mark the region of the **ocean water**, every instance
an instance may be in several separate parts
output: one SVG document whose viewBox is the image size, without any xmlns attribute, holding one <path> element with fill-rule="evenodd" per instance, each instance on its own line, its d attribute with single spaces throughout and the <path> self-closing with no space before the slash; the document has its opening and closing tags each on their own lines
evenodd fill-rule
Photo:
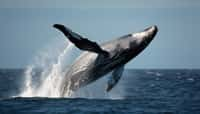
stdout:
<svg viewBox="0 0 200 114">
<path fill-rule="evenodd" d="M 164 70 L 152 69 L 126 69 L 124 73 L 122 78 L 118 84 L 109 94 L 104 91 L 104 82 L 106 78 L 102 80 L 93 83 L 99 83 L 96 85 L 91 85 L 95 87 L 84 90 L 84 89 L 79 93 L 84 93 L 73 97 L 64 97 L 66 98 L 44 96 L 40 97 L 36 96 L 25 97 L 19 96 L 23 89 L 23 84 L 25 80 L 24 74 L 25 70 L 23 69 L 0 69 L 0 114 L 30 114 L 34 113 L 61 114 L 200 114 L 200 70 L 184 69 L 177 70 L 169 69 Z M 37 72 L 34 76 L 37 80 Z"/>
</svg>

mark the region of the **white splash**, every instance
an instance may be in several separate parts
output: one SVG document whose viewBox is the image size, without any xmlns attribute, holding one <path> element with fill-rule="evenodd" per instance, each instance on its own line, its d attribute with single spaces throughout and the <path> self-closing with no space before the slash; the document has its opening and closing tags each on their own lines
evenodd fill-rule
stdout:
<svg viewBox="0 0 200 114">
<path fill-rule="evenodd" d="M 72 44 L 68 42 L 68 45 L 58 54 L 57 58 L 58 59 L 54 61 L 52 57 L 48 57 L 54 55 L 47 52 L 44 52 L 39 55 L 41 56 L 36 57 L 36 59 L 35 63 L 27 67 L 26 71 L 25 72 L 25 78 L 24 82 L 25 82 L 23 89 L 24 87 L 24 89 L 19 96 L 22 97 L 60 97 L 60 89 L 61 85 L 60 85 L 66 71 L 66 67 L 64 63 L 69 56 L 73 46 Z M 38 65 L 41 71 L 38 71 L 41 73 L 36 74 L 38 69 Z M 36 77 L 37 77 L 37 79 L 33 79 Z"/>
</svg>

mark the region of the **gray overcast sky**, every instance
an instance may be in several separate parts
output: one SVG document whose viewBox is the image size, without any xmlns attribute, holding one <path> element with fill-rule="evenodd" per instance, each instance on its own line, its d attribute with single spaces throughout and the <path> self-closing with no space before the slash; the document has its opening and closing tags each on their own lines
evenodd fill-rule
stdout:
<svg viewBox="0 0 200 114">
<path fill-rule="evenodd" d="M 0 7 L 5 8 L 173 8 L 194 7 L 199 7 L 200 5 L 200 1 L 198 0 L 147 0 L 149 1 L 145 0 L 0 0 L 1 4 L 0 3 Z"/>
<path fill-rule="evenodd" d="M 108 2 L 104 1 L 98 2 L 94 2 L 93 0 L 79 1 L 74 2 L 61 0 L 56 2 L 49 0 L 41 0 L 43 1 L 35 0 L 21 0 L 17 1 L 7 0 L 1 0 L 0 3 L 0 53 L 0 67 L 3 68 L 25 67 L 30 60 L 34 57 L 36 53 L 46 45 L 59 36 L 62 38 L 56 40 L 65 41 L 62 37 L 61 34 L 52 28 L 52 24 L 57 23 L 61 23 L 66 25 L 85 36 L 94 41 L 101 42 L 109 40 L 131 32 L 136 32 L 142 30 L 148 26 L 156 24 L 159 28 L 159 32 L 155 39 L 144 52 L 126 66 L 132 68 L 200 68 L 200 64 L 199 60 L 200 56 L 199 49 L 200 48 L 199 44 L 200 40 L 199 36 L 200 28 L 199 30 L 200 22 L 200 9 L 198 0 L 175 0 L 156 0 L 145 2 L 145 0 L 140 0 L 140 2 L 133 0 L 118 1 L 112 0 Z"/>
</svg>

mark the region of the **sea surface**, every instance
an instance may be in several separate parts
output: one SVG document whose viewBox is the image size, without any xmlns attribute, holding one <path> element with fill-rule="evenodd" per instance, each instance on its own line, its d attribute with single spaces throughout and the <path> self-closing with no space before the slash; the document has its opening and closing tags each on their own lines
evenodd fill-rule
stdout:
<svg viewBox="0 0 200 114">
<path fill-rule="evenodd" d="M 0 114 L 200 114 L 200 70 L 186 69 L 181 69 L 177 70 L 173 69 L 165 69 L 161 70 L 155 69 L 126 69 L 124 73 L 122 78 L 119 83 L 111 92 L 116 91 L 108 97 L 95 97 L 95 93 L 93 97 L 82 96 L 82 97 L 69 97 L 62 98 L 58 97 L 54 98 L 44 97 L 22 97 L 18 96 L 22 90 L 22 84 L 24 81 L 24 69 L 0 69 Z M 90 90 L 90 92 L 97 91 L 99 87 L 96 87 L 95 90 Z M 103 92 L 102 90 L 98 90 L 99 93 Z M 121 97 L 114 97 L 119 96 Z"/>
</svg>

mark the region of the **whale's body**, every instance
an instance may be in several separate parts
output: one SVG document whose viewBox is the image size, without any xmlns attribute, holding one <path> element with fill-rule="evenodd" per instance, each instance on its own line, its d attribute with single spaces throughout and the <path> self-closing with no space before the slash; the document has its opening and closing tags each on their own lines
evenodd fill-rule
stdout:
<svg viewBox="0 0 200 114">
<path fill-rule="evenodd" d="M 107 91 L 110 91 L 117 83 L 122 75 L 124 67 L 125 64 L 135 57 L 143 50 L 147 47 L 147 46 L 152 40 L 156 34 L 157 32 L 157 27 L 155 26 L 150 27 L 141 32 L 126 35 L 108 42 L 102 43 L 104 44 L 99 45 L 96 43 L 83 38 L 79 35 L 75 33 L 61 25 L 54 25 L 54 27 L 60 30 L 68 37 L 71 42 L 75 44 L 79 49 L 85 50 L 75 61 L 68 70 L 63 81 L 62 80 L 61 89 L 61 95 L 64 96 L 67 92 L 71 92 L 75 91 L 80 88 L 89 84 L 100 78 L 106 74 L 112 71 L 112 76 L 108 83 L 107 87 Z"/>
</svg>

